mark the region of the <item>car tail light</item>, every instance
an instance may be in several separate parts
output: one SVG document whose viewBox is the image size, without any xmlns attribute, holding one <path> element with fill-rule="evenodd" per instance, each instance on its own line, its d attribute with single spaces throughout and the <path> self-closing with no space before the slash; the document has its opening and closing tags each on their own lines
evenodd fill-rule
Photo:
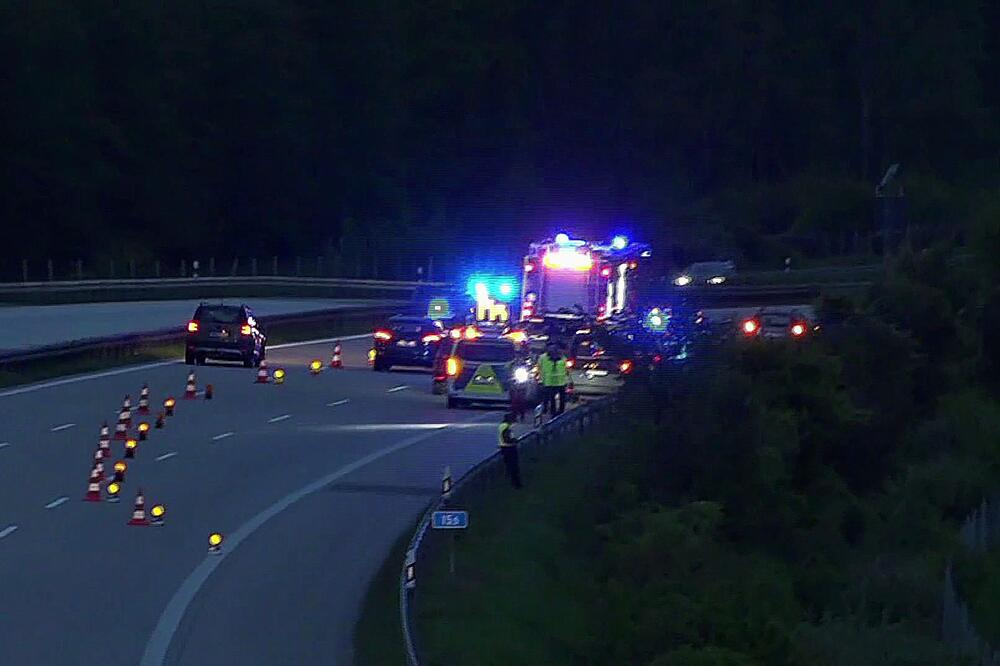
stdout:
<svg viewBox="0 0 1000 666">
<path fill-rule="evenodd" d="M 469 326 L 464 329 L 463 337 L 468 340 L 471 340 L 480 337 L 481 333 L 473 326 Z"/>
<path fill-rule="evenodd" d="M 437 382 L 444 381 L 447 379 L 447 375 L 436 375 L 433 377 L 433 381 Z"/>
<path fill-rule="evenodd" d="M 655 364 L 659 364 L 662 360 L 662 356 L 659 354 L 657 354 L 653 356 L 653 363 Z"/>
<path fill-rule="evenodd" d="M 426 344 L 426 343 L 439 342 L 443 337 L 439 334 L 435 334 L 427 334 L 422 337 L 422 342 Z"/>
<path fill-rule="evenodd" d="M 756 318 L 748 318 L 742 322 L 741 329 L 744 335 L 749 337 L 757 335 L 760 329 L 760 325 Z"/>
<path fill-rule="evenodd" d="M 374 333 L 374 338 L 377 340 L 390 340 L 393 336 L 392 332 L 385 330 L 376 330 Z"/>
<path fill-rule="evenodd" d="M 633 367 L 632 360 L 623 360 L 619 365 L 619 369 L 622 374 L 629 374 Z"/>
<path fill-rule="evenodd" d="M 454 339 L 458 339 L 462 337 L 463 329 L 460 327 L 452 329 L 449 333 L 450 337 Z"/>
<path fill-rule="evenodd" d="M 187 325 L 187 331 L 193 333 L 199 331 L 199 322 L 192 320 Z"/>
<path fill-rule="evenodd" d="M 611 276 L 612 272 L 612 268 L 609 266 L 605 266 L 603 267 L 602 267 L 600 272 L 601 276 L 606 278 Z"/>
<path fill-rule="evenodd" d="M 247 324 L 243 324 L 241 327 L 241 335 L 247 336 L 251 335 L 252 331 L 251 325 Z"/>
<path fill-rule="evenodd" d="M 566 368 L 569 369 L 573 368 L 575 365 L 575 359 L 569 358 L 571 359 L 567 359 L 566 364 Z"/>
<path fill-rule="evenodd" d="M 459 374 L 459 370 L 460 364 L 458 359 L 454 357 L 449 357 L 446 362 L 446 372 L 447 376 L 454 377 Z"/>
<path fill-rule="evenodd" d="M 800 337 L 804 335 L 807 331 L 806 325 L 800 322 L 795 322 L 790 328 L 790 332 L 793 337 Z"/>
</svg>

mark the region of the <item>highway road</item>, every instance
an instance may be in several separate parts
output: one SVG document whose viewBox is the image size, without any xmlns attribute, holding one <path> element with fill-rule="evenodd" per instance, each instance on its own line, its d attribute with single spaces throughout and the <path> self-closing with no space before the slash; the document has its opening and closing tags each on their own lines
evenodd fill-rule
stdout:
<svg viewBox="0 0 1000 666">
<path fill-rule="evenodd" d="M 345 368 L 310 376 L 306 366 L 314 356 L 329 360 L 329 342 L 270 350 L 269 361 L 288 370 L 284 386 L 254 384 L 254 370 L 216 366 L 197 368 L 199 388 L 212 383 L 214 400 L 178 401 L 177 414 L 142 443 L 128 470 L 120 504 L 82 502 L 102 420 L 112 423 L 125 392 L 135 401 L 141 384 L 149 382 L 155 407 L 170 393 L 180 398 L 188 367 L 176 362 L 120 369 L 0 392 L 0 661 L 4 666 L 100 663 L 109 665 L 198 664 L 351 664 L 351 635 L 367 585 L 397 537 L 411 527 L 426 501 L 438 492 L 442 468 L 449 464 L 457 475 L 493 450 L 497 412 L 446 410 L 441 397 L 429 394 L 429 376 L 421 373 L 372 373 L 365 365 L 366 340 L 345 341 Z M 127 527 L 136 489 L 142 486 L 147 508 L 161 501 L 168 509 L 163 527 Z M 207 536 L 215 529 L 227 535 L 221 556 L 207 554 Z M 108 466 L 122 454 L 122 444 L 115 441 Z"/>
<path fill-rule="evenodd" d="M 0 350 L 13 350 L 93 337 L 99 337 L 141 331 L 152 331 L 186 324 L 200 301 L 187 299 L 172 301 L 146 301 L 0 307 Z M 267 298 L 234 298 L 223 299 L 228 303 L 248 303 L 258 315 L 264 316 L 365 305 L 395 304 L 399 301 L 387 300 Z"/>
</svg>

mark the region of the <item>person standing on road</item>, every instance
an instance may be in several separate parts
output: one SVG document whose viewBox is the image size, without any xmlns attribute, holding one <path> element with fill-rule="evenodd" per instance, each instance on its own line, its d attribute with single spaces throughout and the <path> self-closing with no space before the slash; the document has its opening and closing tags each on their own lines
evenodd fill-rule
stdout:
<svg viewBox="0 0 1000 666">
<path fill-rule="evenodd" d="M 498 427 L 498 444 L 508 478 L 514 488 L 522 488 L 520 474 L 518 448 L 517 441 L 511 429 L 516 416 L 511 412 L 507 412 Z"/>
<path fill-rule="evenodd" d="M 565 411 L 566 389 L 568 382 L 567 359 L 554 342 L 548 345 L 546 352 L 539 357 L 539 363 L 543 387 L 543 398 L 546 412 L 553 416 L 561 414 Z"/>
</svg>

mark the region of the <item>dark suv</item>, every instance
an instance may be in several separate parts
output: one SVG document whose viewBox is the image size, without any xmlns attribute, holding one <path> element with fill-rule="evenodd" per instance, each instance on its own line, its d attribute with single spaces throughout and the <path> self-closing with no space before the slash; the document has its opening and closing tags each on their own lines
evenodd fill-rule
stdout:
<svg viewBox="0 0 1000 666">
<path fill-rule="evenodd" d="M 395 366 L 409 366 L 432 367 L 439 347 L 446 334 L 441 323 L 424 317 L 397 315 L 389 319 L 388 325 L 375 330 L 373 334 L 373 351 L 372 366 L 375 371 L 386 371 Z"/>
<path fill-rule="evenodd" d="M 191 365 L 196 363 L 202 366 L 208 358 L 224 360 L 240 360 L 246 368 L 258 365 L 265 357 L 266 336 L 250 307 L 243 305 L 203 304 L 197 308 L 192 320 L 188 324 L 185 351 L 185 363 Z"/>
</svg>

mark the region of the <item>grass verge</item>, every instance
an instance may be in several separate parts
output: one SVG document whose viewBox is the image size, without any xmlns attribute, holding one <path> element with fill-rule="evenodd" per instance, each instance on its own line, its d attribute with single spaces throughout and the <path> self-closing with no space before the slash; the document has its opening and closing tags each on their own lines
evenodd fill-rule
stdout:
<svg viewBox="0 0 1000 666">
<path fill-rule="evenodd" d="M 590 436 L 578 442 L 571 451 L 549 455 L 541 461 L 528 454 L 521 462 L 527 486 L 519 492 L 503 485 L 461 504 L 470 512 L 470 529 L 455 539 L 456 574 L 449 573 L 447 534 L 431 533 L 425 543 L 436 550 L 419 578 L 416 600 L 416 623 L 424 664 L 516 664 L 527 666 L 585 662 L 600 629 L 591 610 L 595 592 L 591 585 L 593 544 L 586 542 L 592 532 L 578 526 L 587 519 L 578 512 L 605 439 Z M 387 666 L 405 663 L 399 626 L 398 576 L 408 537 L 406 533 L 371 585 L 355 635 L 355 655 L 358 666 Z"/>
</svg>

